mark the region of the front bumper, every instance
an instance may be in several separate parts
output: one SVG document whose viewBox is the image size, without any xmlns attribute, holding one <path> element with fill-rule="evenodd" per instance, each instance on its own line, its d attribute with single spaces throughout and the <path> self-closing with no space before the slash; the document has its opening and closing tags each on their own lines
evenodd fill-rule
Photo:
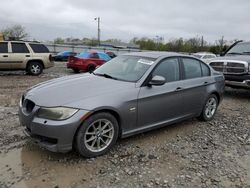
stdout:
<svg viewBox="0 0 250 188">
<path fill-rule="evenodd" d="M 236 87 L 238 87 L 250 89 L 250 80 L 245 80 L 241 82 L 236 81 L 232 81 L 226 80 L 225 83 L 227 86 Z"/>
<path fill-rule="evenodd" d="M 36 117 L 36 114 L 39 107 L 35 106 L 31 113 L 27 114 L 24 109 L 20 105 L 19 110 L 19 118 L 21 125 L 25 126 L 25 131 L 24 129 L 25 134 L 31 137 L 33 141 L 42 147 L 47 149 L 53 152 L 62 152 L 64 153 L 72 150 L 73 140 L 74 142 L 74 136 L 78 128 L 82 122 L 81 118 L 89 112 L 81 109 L 74 115 L 70 118 L 62 121 L 57 121 L 40 118 Z"/>
</svg>

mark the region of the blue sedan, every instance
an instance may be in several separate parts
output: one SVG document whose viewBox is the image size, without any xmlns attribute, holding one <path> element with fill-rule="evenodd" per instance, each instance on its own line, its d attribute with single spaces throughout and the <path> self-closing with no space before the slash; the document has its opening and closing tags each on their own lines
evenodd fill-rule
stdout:
<svg viewBox="0 0 250 188">
<path fill-rule="evenodd" d="M 69 57 L 72 57 L 77 55 L 77 53 L 69 51 L 66 51 L 58 53 L 55 57 L 54 55 L 54 60 L 57 61 L 67 61 Z"/>
</svg>

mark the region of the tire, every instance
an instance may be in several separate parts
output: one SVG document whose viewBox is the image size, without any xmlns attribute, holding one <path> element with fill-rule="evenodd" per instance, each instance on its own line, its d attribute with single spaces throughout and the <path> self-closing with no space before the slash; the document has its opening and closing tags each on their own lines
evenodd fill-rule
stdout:
<svg viewBox="0 0 250 188">
<path fill-rule="evenodd" d="M 199 117 L 200 120 L 205 121 L 211 121 L 214 117 L 216 113 L 218 106 L 218 99 L 216 95 L 212 94 L 213 95 L 210 95 L 206 101 L 201 114 Z"/>
<path fill-rule="evenodd" d="M 40 75 L 43 71 L 43 65 L 39 62 L 32 62 L 28 64 L 27 70 L 28 74 L 36 76 Z"/>
<path fill-rule="evenodd" d="M 74 73 L 79 73 L 80 72 L 79 69 L 72 69 Z"/>
<path fill-rule="evenodd" d="M 102 112 L 104 113 L 98 113 L 91 116 L 83 122 L 76 135 L 75 144 L 75 146 L 80 155 L 81 155 L 88 158 L 92 157 L 96 157 L 104 154 L 109 151 L 116 142 L 118 137 L 119 129 L 118 123 L 115 117 L 109 113 Z"/>
<path fill-rule="evenodd" d="M 90 74 L 91 73 L 95 70 L 95 66 L 93 65 L 88 65 L 87 70 Z"/>
</svg>

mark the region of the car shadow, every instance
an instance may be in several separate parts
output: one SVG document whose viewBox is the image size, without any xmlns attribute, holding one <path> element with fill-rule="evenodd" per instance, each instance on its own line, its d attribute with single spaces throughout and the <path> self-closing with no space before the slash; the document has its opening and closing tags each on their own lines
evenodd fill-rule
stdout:
<svg viewBox="0 0 250 188">
<path fill-rule="evenodd" d="M 250 98 L 250 89 L 236 89 L 228 87 L 225 88 L 224 97 L 227 98 L 234 98 L 241 99 L 245 99 L 249 100 Z"/>
<path fill-rule="evenodd" d="M 0 71 L 0 76 L 31 76 L 29 75 L 24 71 Z"/>
</svg>

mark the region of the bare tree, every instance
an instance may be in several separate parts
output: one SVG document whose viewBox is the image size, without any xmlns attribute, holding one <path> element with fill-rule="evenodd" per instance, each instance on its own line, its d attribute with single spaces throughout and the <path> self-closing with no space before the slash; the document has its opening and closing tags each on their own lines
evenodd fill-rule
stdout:
<svg viewBox="0 0 250 188">
<path fill-rule="evenodd" d="M 220 52 L 224 51 L 223 50 L 223 48 L 226 43 L 225 39 L 224 41 L 224 36 L 222 36 L 221 39 L 220 39 L 216 41 L 216 45 L 218 45 L 220 49 Z"/>
<path fill-rule="evenodd" d="M 25 39 L 29 36 L 27 32 L 26 32 L 24 27 L 21 25 L 13 25 L 13 26 L 6 28 L 1 31 L 3 34 L 5 39 L 10 40 L 21 40 Z"/>
</svg>

